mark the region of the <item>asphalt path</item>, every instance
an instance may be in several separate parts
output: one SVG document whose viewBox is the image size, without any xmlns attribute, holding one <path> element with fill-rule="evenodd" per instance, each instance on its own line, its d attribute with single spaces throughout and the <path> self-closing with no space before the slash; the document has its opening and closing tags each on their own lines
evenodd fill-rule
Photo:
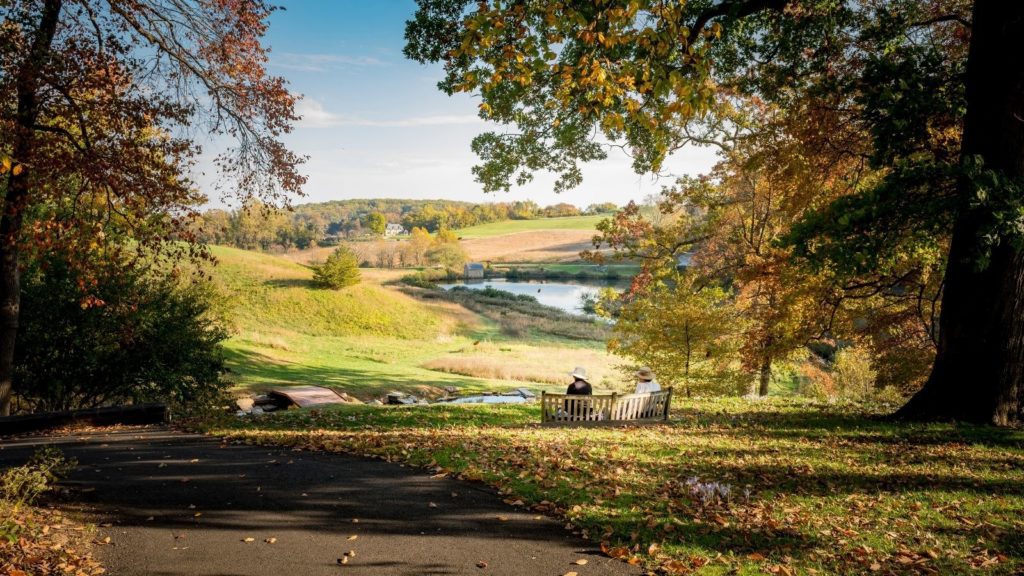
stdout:
<svg viewBox="0 0 1024 576">
<path fill-rule="evenodd" d="M 562 575 L 574 571 L 580 576 L 640 575 L 638 568 L 603 556 L 594 544 L 571 533 L 559 521 L 505 504 L 495 491 L 476 484 L 432 476 L 422 470 L 348 455 L 226 444 L 212 438 L 149 427 L 0 439 L 0 469 L 24 463 L 39 445 L 52 444 L 80 463 L 67 482 L 63 505 L 99 523 L 96 554 L 111 575 L 307 576 L 348 574 L 371 575 Z"/>
</svg>

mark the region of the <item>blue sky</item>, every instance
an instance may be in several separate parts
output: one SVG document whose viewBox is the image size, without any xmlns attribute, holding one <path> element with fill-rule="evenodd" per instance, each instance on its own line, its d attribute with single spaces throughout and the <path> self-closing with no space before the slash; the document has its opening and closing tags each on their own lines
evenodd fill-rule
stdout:
<svg viewBox="0 0 1024 576">
<path fill-rule="evenodd" d="M 469 172 L 477 160 L 470 149 L 471 138 L 489 127 L 476 117 L 477 104 L 473 97 L 461 94 L 450 98 L 435 87 L 442 74 L 440 66 L 424 66 L 402 57 L 404 24 L 416 7 L 412 0 L 293 0 L 272 16 L 267 41 L 271 48 L 270 72 L 288 79 L 293 90 L 305 96 L 298 109 L 304 118 L 286 141 L 295 150 L 310 157 L 303 170 L 309 177 L 304 202 L 352 198 L 445 198 L 472 201 L 506 201 L 530 199 L 543 205 L 563 201 L 583 206 L 595 202 L 640 200 L 670 182 L 633 174 L 627 158 L 617 151 L 606 161 L 586 166 L 583 186 L 558 195 L 551 190 L 552 177 L 538 173 L 533 183 L 508 193 L 484 194 Z M 706 149 L 684 150 L 670 160 L 668 167 L 674 174 L 703 172 L 712 164 L 713 152 Z"/>
</svg>

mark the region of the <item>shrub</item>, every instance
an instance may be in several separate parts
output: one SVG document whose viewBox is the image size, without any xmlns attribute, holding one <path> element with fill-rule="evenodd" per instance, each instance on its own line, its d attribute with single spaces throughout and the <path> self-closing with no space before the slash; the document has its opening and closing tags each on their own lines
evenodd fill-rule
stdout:
<svg viewBox="0 0 1024 576">
<path fill-rule="evenodd" d="M 354 285 L 360 282 L 359 259 L 347 246 L 339 246 L 327 259 L 324 263 L 314 266 L 314 282 L 323 287 L 333 289 L 339 289 Z"/>
<path fill-rule="evenodd" d="M 117 403 L 159 401 L 179 406 L 204 404 L 216 400 L 226 385 L 221 378 L 225 370 L 221 342 L 229 335 L 212 310 L 214 301 L 211 287 L 203 282 L 186 284 L 170 275 L 145 272 L 114 263 L 96 264 L 86 280 L 59 259 L 51 258 L 44 263 L 34 262 L 26 271 L 23 282 L 21 322 L 15 359 L 15 392 L 36 410 L 68 410 Z M 88 295 L 83 296 L 82 283 L 91 283 Z"/>
<path fill-rule="evenodd" d="M 852 347 L 844 348 L 836 352 L 833 376 L 837 389 L 842 396 L 849 399 L 864 400 L 871 398 L 875 391 L 875 383 L 877 374 L 873 367 L 870 352 L 865 348 L 854 346 Z"/>
<path fill-rule="evenodd" d="M 31 504 L 52 487 L 53 483 L 70 473 L 78 463 L 74 459 L 66 459 L 59 450 L 53 447 L 43 447 L 36 451 L 26 465 L 11 468 L 5 471 L 0 477 L 0 496 L 6 503 L 16 507 L 27 504 Z"/>
</svg>

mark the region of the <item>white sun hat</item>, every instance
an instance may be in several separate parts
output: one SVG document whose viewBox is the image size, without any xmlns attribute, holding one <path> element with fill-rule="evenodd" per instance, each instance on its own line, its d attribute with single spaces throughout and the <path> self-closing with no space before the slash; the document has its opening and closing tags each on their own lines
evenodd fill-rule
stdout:
<svg viewBox="0 0 1024 576">
<path fill-rule="evenodd" d="M 576 366 L 573 371 L 568 374 L 572 377 L 577 378 L 583 380 L 587 380 L 587 372 L 584 367 Z"/>
</svg>

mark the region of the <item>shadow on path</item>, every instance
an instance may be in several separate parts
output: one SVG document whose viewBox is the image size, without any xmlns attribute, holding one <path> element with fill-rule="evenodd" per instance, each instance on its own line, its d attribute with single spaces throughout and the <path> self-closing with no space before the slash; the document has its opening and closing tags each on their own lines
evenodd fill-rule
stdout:
<svg viewBox="0 0 1024 576">
<path fill-rule="evenodd" d="M 40 444 L 54 444 L 80 464 L 65 484 L 69 487 L 68 506 L 98 515 L 97 521 L 112 523 L 100 529 L 100 538 L 110 536 L 112 544 L 97 551 L 110 573 L 122 575 L 309 575 L 338 573 L 337 559 L 349 550 L 357 552 L 345 568 L 357 568 L 357 574 L 481 574 L 477 562 L 487 562 L 486 574 L 562 574 L 572 569 L 572 562 L 596 547 L 566 531 L 554 520 L 505 505 L 495 491 L 383 462 L 335 454 L 221 444 L 218 440 L 154 427 L 8 440 L 0 444 L 0 467 L 22 464 Z M 591 556 L 586 575 L 640 574 L 637 568 L 603 557 Z"/>
</svg>

